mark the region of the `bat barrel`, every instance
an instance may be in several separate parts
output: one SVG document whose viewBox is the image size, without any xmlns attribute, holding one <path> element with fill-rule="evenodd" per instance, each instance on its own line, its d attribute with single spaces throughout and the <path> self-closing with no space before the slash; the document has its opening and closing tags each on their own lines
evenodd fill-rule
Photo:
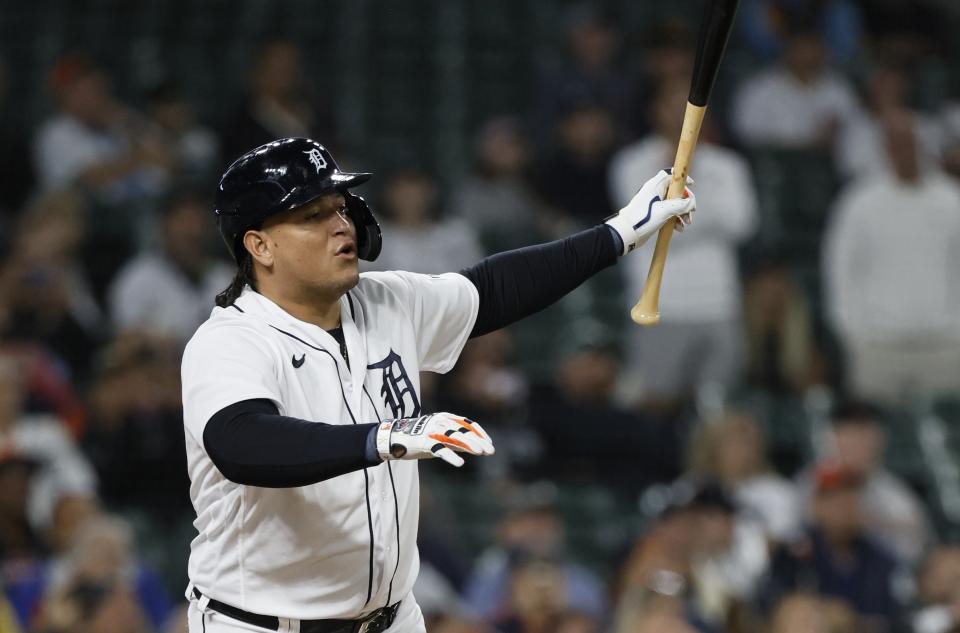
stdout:
<svg viewBox="0 0 960 633">
<path fill-rule="evenodd" d="M 739 4 L 739 0 L 712 0 L 707 3 L 706 11 L 701 24 L 688 101 L 694 105 L 703 106 L 707 105 L 729 37 Z"/>
</svg>

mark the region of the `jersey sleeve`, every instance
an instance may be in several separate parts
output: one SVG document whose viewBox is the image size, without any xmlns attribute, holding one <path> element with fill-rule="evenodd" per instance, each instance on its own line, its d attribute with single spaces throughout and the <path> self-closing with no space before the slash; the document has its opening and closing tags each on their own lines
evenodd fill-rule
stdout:
<svg viewBox="0 0 960 633">
<path fill-rule="evenodd" d="M 413 325 L 421 369 L 438 373 L 446 373 L 453 367 L 471 333 L 479 310 L 479 296 L 476 287 L 465 277 L 458 273 L 448 273 L 440 275 L 428 275 L 399 271 L 380 274 L 382 280 L 389 280 L 389 284 L 407 310 Z"/>
<path fill-rule="evenodd" d="M 266 399 L 280 405 L 280 390 L 279 373 L 274 356 L 271 352 L 266 338 L 249 325 L 228 322 L 203 326 L 186 347 L 181 367 L 184 413 L 184 421 L 188 431 L 201 443 L 205 426 L 212 416 L 225 407 L 245 400 Z"/>
</svg>

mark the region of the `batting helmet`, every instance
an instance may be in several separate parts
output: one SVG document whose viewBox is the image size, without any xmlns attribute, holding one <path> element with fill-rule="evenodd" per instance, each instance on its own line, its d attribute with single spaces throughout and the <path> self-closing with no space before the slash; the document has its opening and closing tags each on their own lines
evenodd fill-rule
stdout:
<svg viewBox="0 0 960 633">
<path fill-rule="evenodd" d="M 221 178 L 215 197 L 215 212 L 219 230 L 230 252 L 238 262 L 244 250 L 242 240 L 246 231 L 257 227 L 269 217 L 298 208 L 330 192 L 340 192 L 345 196 L 347 213 L 357 230 L 357 253 L 359 258 L 370 261 L 375 260 L 381 251 L 382 240 L 380 227 L 365 200 L 347 190 L 368 181 L 372 173 L 345 173 L 340 171 L 329 151 L 321 144 L 306 138 L 287 138 L 268 143 L 246 153 L 230 165 Z"/>
</svg>

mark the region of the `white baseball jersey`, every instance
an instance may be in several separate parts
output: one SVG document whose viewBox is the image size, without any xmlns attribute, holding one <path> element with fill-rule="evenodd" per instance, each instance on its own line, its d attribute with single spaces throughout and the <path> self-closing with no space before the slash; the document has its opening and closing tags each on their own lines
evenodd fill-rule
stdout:
<svg viewBox="0 0 960 633">
<path fill-rule="evenodd" d="M 357 286 L 341 298 L 341 320 L 350 362 L 344 361 L 334 337 L 319 327 L 294 318 L 265 297 L 247 288 L 232 307 L 216 309 L 188 343 L 182 363 L 184 415 L 191 499 L 197 514 L 198 535 L 191 543 L 189 579 L 204 595 L 251 612 L 293 619 L 354 619 L 407 596 L 420 568 L 416 545 L 419 509 L 417 461 L 391 461 L 304 487 L 273 489 L 242 485 L 229 481 L 218 471 L 203 446 L 203 430 L 209 418 L 226 406 L 248 399 L 270 399 L 282 415 L 331 424 L 366 423 L 421 414 L 419 371 L 445 372 L 452 368 L 476 320 L 479 301 L 477 290 L 467 278 L 455 273 L 431 276 L 402 272 L 363 273 Z"/>
</svg>

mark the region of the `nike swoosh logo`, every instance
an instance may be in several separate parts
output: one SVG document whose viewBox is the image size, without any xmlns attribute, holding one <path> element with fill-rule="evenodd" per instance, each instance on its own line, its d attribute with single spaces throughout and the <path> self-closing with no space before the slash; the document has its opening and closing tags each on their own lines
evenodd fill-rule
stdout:
<svg viewBox="0 0 960 633">
<path fill-rule="evenodd" d="M 300 368 L 304 364 L 305 360 L 305 353 L 301 355 L 300 359 L 297 359 L 295 355 L 292 356 L 292 364 L 294 368 Z"/>
</svg>

